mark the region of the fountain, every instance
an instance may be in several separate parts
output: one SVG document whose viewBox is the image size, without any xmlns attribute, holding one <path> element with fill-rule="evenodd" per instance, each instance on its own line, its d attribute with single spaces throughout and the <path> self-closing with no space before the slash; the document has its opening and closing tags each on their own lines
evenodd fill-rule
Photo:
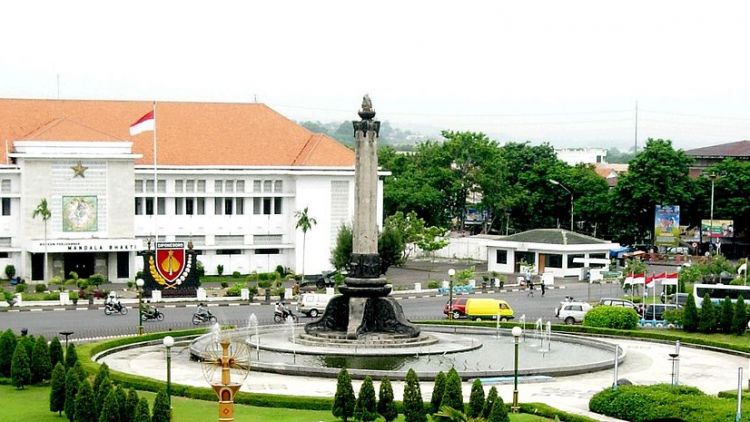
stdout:
<svg viewBox="0 0 750 422">
<path fill-rule="evenodd" d="M 258 327 L 258 321 L 255 313 L 252 313 L 248 320 L 248 334 L 254 330 L 256 339 L 256 360 L 259 360 L 260 354 L 260 339 Z M 246 341 L 250 344 L 250 337 L 248 336 Z"/>
</svg>

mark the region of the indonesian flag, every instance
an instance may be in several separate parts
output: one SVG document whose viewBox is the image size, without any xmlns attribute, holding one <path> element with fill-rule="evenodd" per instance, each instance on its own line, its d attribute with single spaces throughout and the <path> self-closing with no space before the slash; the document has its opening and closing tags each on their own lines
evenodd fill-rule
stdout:
<svg viewBox="0 0 750 422">
<path fill-rule="evenodd" d="M 641 274 L 635 274 L 633 277 L 633 284 L 644 284 L 645 282 L 645 274 L 643 273 L 639 273 Z"/>
<path fill-rule="evenodd" d="M 662 284 L 664 285 L 677 286 L 678 284 L 678 273 L 672 273 L 670 274 L 666 274 L 665 278 L 662 280 Z"/>
<path fill-rule="evenodd" d="M 659 274 L 654 276 L 655 281 L 660 282 L 664 282 L 662 281 L 666 278 L 666 274 L 665 273 L 661 273 Z"/>
<path fill-rule="evenodd" d="M 631 274 L 627 276 L 624 280 L 624 284 L 633 284 L 633 275 L 631 272 Z"/>
<path fill-rule="evenodd" d="M 646 277 L 645 280 L 645 286 L 648 288 L 655 287 L 657 278 L 655 277 L 657 276 L 651 275 L 653 276 Z"/>
<path fill-rule="evenodd" d="M 131 137 L 147 131 L 155 131 L 155 124 L 154 111 L 152 110 L 143 116 L 131 125 L 129 130 Z"/>
</svg>

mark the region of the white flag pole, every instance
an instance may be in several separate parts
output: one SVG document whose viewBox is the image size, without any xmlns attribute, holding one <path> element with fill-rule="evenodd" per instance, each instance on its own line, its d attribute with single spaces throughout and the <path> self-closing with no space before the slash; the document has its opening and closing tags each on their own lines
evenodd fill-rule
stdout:
<svg viewBox="0 0 750 422">
<path fill-rule="evenodd" d="M 154 237 L 155 242 L 154 247 L 156 247 L 156 243 L 158 240 L 158 226 L 157 222 L 158 208 L 158 188 L 157 165 L 157 138 L 156 115 L 156 101 L 153 101 L 153 116 L 154 120 L 153 139 L 153 167 L 154 189 L 154 202 L 152 210 L 153 211 Z"/>
</svg>

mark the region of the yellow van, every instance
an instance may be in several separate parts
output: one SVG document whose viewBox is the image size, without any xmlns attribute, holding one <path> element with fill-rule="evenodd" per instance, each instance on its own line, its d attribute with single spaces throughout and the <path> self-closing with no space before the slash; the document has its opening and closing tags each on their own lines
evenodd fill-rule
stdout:
<svg viewBox="0 0 750 422">
<path fill-rule="evenodd" d="M 466 307 L 466 315 L 468 319 L 480 320 L 485 319 L 496 319 L 499 317 L 502 322 L 514 318 L 514 311 L 506 301 L 502 300 L 487 298 L 471 298 L 467 300 Z"/>
</svg>

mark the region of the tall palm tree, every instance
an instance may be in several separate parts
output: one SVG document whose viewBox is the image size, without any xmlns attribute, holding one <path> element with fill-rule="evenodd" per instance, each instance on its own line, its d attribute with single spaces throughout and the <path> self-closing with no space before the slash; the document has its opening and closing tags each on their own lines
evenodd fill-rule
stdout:
<svg viewBox="0 0 750 422">
<path fill-rule="evenodd" d="M 51 211 L 49 210 L 46 198 L 43 198 L 37 206 L 33 212 L 32 218 L 41 217 L 44 223 L 44 266 L 43 275 L 45 282 L 47 279 L 48 256 L 47 251 L 47 221 L 52 217 Z"/>
<path fill-rule="evenodd" d="M 303 247 L 302 266 L 301 271 L 302 277 L 304 280 L 305 248 L 306 238 L 306 234 L 312 227 L 312 226 L 318 224 L 315 218 L 309 216 L 308 207 L 305 207 L 303 211 L 295 211 L 295 217 L 297 218 L 296 227 L 297 229 L 301 229 L 303 232 Z"/>
</svg>

